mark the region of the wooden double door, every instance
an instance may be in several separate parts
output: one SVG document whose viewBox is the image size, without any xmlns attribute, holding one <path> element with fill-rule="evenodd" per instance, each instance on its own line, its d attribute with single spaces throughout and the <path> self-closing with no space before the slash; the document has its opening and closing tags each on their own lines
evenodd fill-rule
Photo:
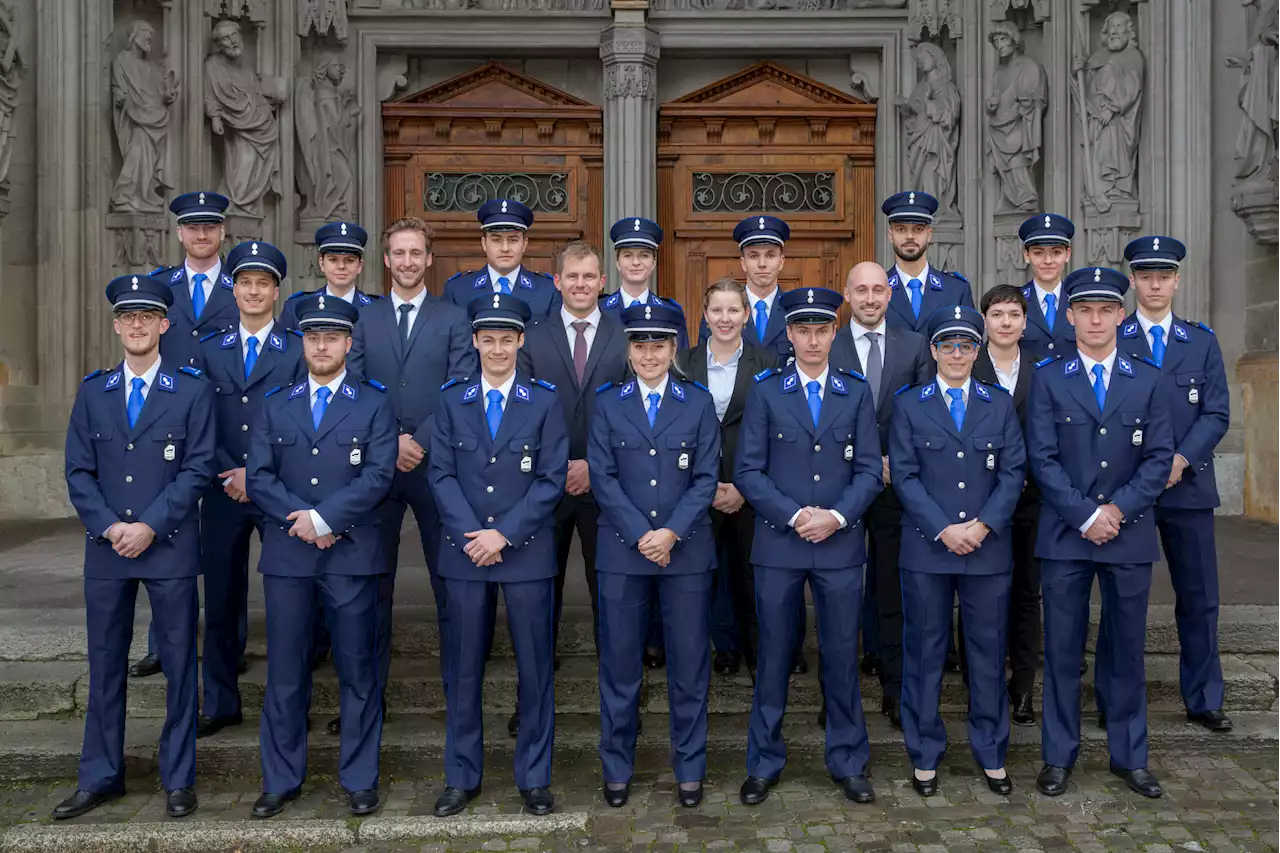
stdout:
<svg viewBox="0 0 1280 853">
<path fill-rule="evenodd" d="M 683 304 L 695 334 L 706 285 L 724 276 L 744 279 L 732 228 L 747 215 L 771 214 L 783 218 L 792 228 L 780 284 L 787 289 L 803 285 L 840 288 L 851 264 L 874 257 L 874 106 L 770 62 L 762 62 L 659 108 L 657 220 L 666 233 L 659 260 L 657 291 Z M 484 265 L 474 211 L 491 197 L 518 198 L 531 206 L 536 217 L 526 258 L 529 267 L 551 272 L 554 252 L 567 241 L 582 238 L 601 246 L 608 223 L 603 222 L 603 126 L 600 108 L 493 63 L 384 107 L 387 218 L 417 214 L 438 229 L 431 286 L 437 294 L 451 273 Z M 616 272 L 606 258 L 607 276 Z"/>
</svg>

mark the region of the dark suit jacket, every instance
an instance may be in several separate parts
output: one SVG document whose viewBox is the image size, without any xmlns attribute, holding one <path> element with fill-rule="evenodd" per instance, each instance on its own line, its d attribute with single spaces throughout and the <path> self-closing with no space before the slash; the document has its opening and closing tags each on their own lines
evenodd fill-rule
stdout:
<svg viewBox="0 0 1280 853">
<path fill-rule="evenodd" d="M 628 345 L 621 324 L 615 317 L 603 312 L 589 352 L 583 381 L 579 387 L 562 315 L 558 310 L 544 320 L 526 329 L 525 342 L 518 355 L 518 368 L 522 374 L 554 384 L 560 399 L 569 435 L 569 456 L 570 460 L 585 459 L 591 418 L 594 413 L 596 402 L 595 390 L 607 382 L 622 381 L 627 367 Z"/>
<path fill-rule="evenodd" d="M 876 403 L 876 417 L 882 455 L 888 455 L 890 427 L 893 412 L 894 394 L 905 386 L 917 385 L 931 380 L 936 375 L 936 364 L 930 352 L 927 340 L 922 336 L 905 328 L 887 324 L 883 345 L 883 362 L 882 379 Z M 830 362 L 833 366 L 865 375 L 865 370 L 858 355 L 850 324 L 844 324 L 837 330 L 830 354 Z"/>
<path fill-rule="evenodd" d="M 1014 391 L 1012 395 L 1016 413 L 1025 436 L 1028 395 L 1034 378 L 1036 360 L 1033 349 L 1024 344 L 1020 345 L 1019 372 Z M 1040 501 L 1040 492 L 1028 469 L 1026 476 L 1026 483 L 1014 517 L 1022 519 L 1038 517 Z M 972 374 L 973 378 L 995 389 L 1001 389 L 987 346 L 983 345 L 979 350 Z M 1021 555 L 1016 555 L 1016 559 L 1021 559 Z"/>
<path fill-rule="evenodd" d="M 748 396 L 755 384 L 753 377 L 762 371 L 775 366 L 776 353 L 744 340 L 733 389 L 727 409 L 721 422 L 721 454 L 718 481 L 726 483 L 732 482 L 742 417 Z M 708 377 L 707 358 L 707 343 L 703 342 L 694 347 L 680 352 L 676 358 L 678 366 L 691 379 L 706 386 Z"/>
</svg>

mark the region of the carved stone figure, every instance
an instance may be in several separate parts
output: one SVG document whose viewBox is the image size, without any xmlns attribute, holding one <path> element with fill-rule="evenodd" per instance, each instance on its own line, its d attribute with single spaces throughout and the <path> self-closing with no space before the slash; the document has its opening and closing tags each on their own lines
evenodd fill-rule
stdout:
<svg viewBox="0 0 1280 853">
<path fill-rule="evenodd" d="M 230 212 L 260 218 L 263 213 L 263 198 L 269 190 L 279 195 L 279 127 L 272 103 L 278 106 L 279 98 L 267 96 L 257 72 L 243 62 L 243 43 L 238 22 L 223 19 L 213 27 L 213 50 L 205 62 L 205 111 L 210 120 L 212 132 L 222 138 L 223 164 L 222 186 L 231 202 Z"/>
<path fill-rule="evenodd" d="M 957 156 L 961 102 L 959 90 L 953 80 L 949 62 L 943 50 L 933 43 L 923 42 L 915 47 L 914 54 L 918 68 L 923 76 L 909 97 L 898 97 L 897 104 L 904 117 L 908 185 L 923 190 L 938 199 L 940 215 L 958 215 L 956 205 Z"/>
<path fill-rule="evenodd" d="M 7 0 L 0 0 L 0 186 L 6 181 L 10 164 L 14 139 L 14 117 L 18 102 L 18 89 L 24 62 L 17 49 L 17 39 L 13 23 L 13 11 Z"/>
<path fill-rule="evenodd" d="M 1238 101 L 1242 114 L 1235 150 L 1238 163 L 1237 179 L 1242 182 L 1264 182 L 1278 178 L 1277 158 L 1278 119 L 1277 102 L 1278 44 L 1280 40 L 1280 2 L 1276 0 L 1262 0 L 1249 36 L 1249 53 L 1247 57 L 1231 57 L 1226 60 L 1226 66 L 1243 70 Z M 1245 6 L 1255 5 L 1258 0 L 1245 0 Z"/>
<path fill-rule="evenodd" d="M 180 93 L 173 69 L 166 71 L 148 59 L 154 43 L 155 30 L 147 21 L 136 21 L 130 29 L 127 45 L 115 58 L 112 64 L 111 87 L 115 136 L 122 160 L 122 166 L 111 192 L 111 209 L 116 212 L 158 213 L 164 210 L 164 190 L 171 188 L 168 172 L 168 130 L 171 105 Z"/>
<path fill-rule="evenodd" d="M 303 38 L 313 33 L 318 36 L 325 36 L 332 30 L 338 41 L 346 42 L 347 36 L 348 19 L 346 0 L 298 0 L 298 23 L 297 34 Z"/>
<path fill-rule="evenodd" d="M 294 107 L 298 141 L 302 155 L 298 178 L 299 188 L 306 201 L 302 209 L 302 217 L 323 219 L 350 218 L 354 173 L 355 137 L 360 110 L 352 91 L 342 85 L 346 72 L 344 64 L 334 57 L 318 58 L 312 74 L 299 80 L 295 94 Z"/>
<path fill-rule="evenodd" d="M 642 62 L 617 62 L 607 64 L 605 79 L 605 97 L 609 100 L 629 98 L 653 99 L 655 90 L 653 66 Z"/>
<path fill-rule="evenodd" d="M 1041 155 L 1043 114 L 1047 103 L 1047 78 L 1042 65 L 1024 54 L 1021 34 L 1015 25 L 1004 21 L 993 24 L 988 39 L 998 54 L 999 62 L 993 78 L 993 90 L 986 102 L 989 148 L 993 164 L 1000 181 L 1000 197 L 997 212 L 1023 212 L 1039 209 L 1039 198 L 1033 170 Z"/>
<path fill-rule="evenodd" d="M 1145 60 L 1136 43 L 1136 35 L 1131 17 L 1126 12 L 1114 12 L 1105 19 L 1101 33 L 1101 48 L 1088 58 L 1076 57 L 1075 71 L 1084 73 L 1084 93 L 1088 131 L 1086 152 L 1090 166 L 1086 180 L 1093 180 L 1085 195 L 1102 212 L 1107 212 L 1115 202 L 1137 202 L 1137 160 L 1144 81 Z"/>
</svg>

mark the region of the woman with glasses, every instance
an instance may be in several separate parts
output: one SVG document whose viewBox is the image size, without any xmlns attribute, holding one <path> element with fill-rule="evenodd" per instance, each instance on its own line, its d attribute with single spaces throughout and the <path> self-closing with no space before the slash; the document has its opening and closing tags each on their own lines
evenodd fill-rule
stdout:
<svg viewBox="0 0 1280 853">
<path fill-rule="evenodd" d="M 991 791 L 1007 796 L 1013 788 L 1004 766 L 1010 725 L 1004 678 L 1007 613 L 1013 568 L 1010 527 L 1026 471 L 1026 451 L 1012 397 L 998 385 L 984 385 L 971 377 L 984 329 L 983 316 L 969 306 L 944 306 L 929 317 L 927 328 L 938 372 L 934 380 L 899 391 L 891 428 L 889 459 L 892 483 L 904 508 L 900 561 L 904 621 L 902 715 L 904 737 L 913 768 L 912 785 L 921 796 L 932 796 L 938 789 L 937 768 L 947 747 L 947 734 L 938 709 L 954 598 L 958 594 L 969 670 L 968 737 L 972 753 Z"/>
</svg>

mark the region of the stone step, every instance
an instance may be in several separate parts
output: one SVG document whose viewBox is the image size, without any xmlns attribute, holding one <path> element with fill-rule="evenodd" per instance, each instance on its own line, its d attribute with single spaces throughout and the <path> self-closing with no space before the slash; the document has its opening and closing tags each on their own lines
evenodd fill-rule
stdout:
<svg viewBox="0 0 1280 853">
<path fill-rule="evenodd" d="M 0 783 L 75 778 L 84 728 L 77 719 L 8 722 L 0 722 Z M 1233 711 L 1234 732 L 1214 735 L 1186 721 L 1182 712 L 1152 712 L 1149 717 L 1149 743 L 1154 754 L 1234 754 L 1260 748 L 1274 751 L 1278 743 L 1274 712 Z M 440 775 L 445 743 L 445 723 L 442 713 L 412 715 L 392 714 L 384 727 L 381 755 L 383 775 L 415 777 Z M 249 717 L 244 723 L 198 742 L 198 769 L 203 777 L 256 778 L 260 767 L 258 719 Z M 597 754 L 600 718 L 595 713 L 562 713 L 557 716 L 555 758 L 560 779 L 569 778 Z M 157 746 L 162 720 L 130 717 L 126 734 L 126 769 L 131 778 L 152 779 L 157 772 Z M 708 751 L 713 759 L 734 763 L 745 759 L 748 714 L 713 714 L 709 720 Z M 818 773 L 825 739 L 810 712 L 788 714 L 783 731 L 797 770 L 812 763 Z M 668 719 L 665 714 L 645 714 L 637 745 L 637 772 L 660 771 L 669 763 Z M 324 716 L 312 715 L 314 727 L 309 740 L 309 770 L 314 775 L 336 775 L 339 740 L 323 731 Z M 873 760 L 897 762 L 903 752 L 902 735 L 878 712 L 866 715 Z M 506 715 L 492 714 L 484 718 L 489 767 L 510 765 L 515 741 L 506 735 Z M 1012 727 L 1009 762 L 1038 760 L 1040 727 Z M 1091 756 L 1106 755 L 1106 734 L 1087 720 L 1081 731 L 1081 752 Z M 962 714 L 945 714 L 953 754 L 963 754 L 968 739 Z"/>
<path fill-rule="evenodd" d="M 86 663 L 74 661 L 0 663 L 0 719 L 15 720 L 81 716 L 86 708 L 89 683 Z M 1229 712 L 1274 709 L 1277 705 L 1275 657 L 1227 655 L 1222 659 L 1226 683 L 1225 706 Z M 393 715 L 442 712 L 445 705 L 437 661 L 400 659 L 393 662 L 387 697 Z M 556 707 L 561 714 L 595 714 L 599 707 L 596 661 L 586 656 L 565 656 L 556 679 Z M 1178 681 L 1179 665 L 1176 655 L 1147 655 L 1148 700 L 1150 709 L 1175 711 L 1182 708 Z M 483 703 L 485 713 L 501 714 L 514 708 L 517 682 L 514 659 L 501 658 L 491 661 L 486 674 Z M 735 677 L 713 676 L 708 707 L 712 714 L 738 714 L 750 711 L 754 685 L 745 673 Z M 128 680 L 128 712 L 131 717 L 163 717 L 165 710 L 165 682 L 162 676 Z M 319 715 L 335 713 L 338 706 L 338 680 L 331 664 L 315 672 L 311 711 Z M 800 712 L 817 711 L 822 700 L 815 666 L 807 675 L 793 676 L 788 708 Z M 258 714 L 262 706 L 267 672 L 265 662 L 256 658 L 239 684 L 246 714 Z M 640 700 L 642 712 L 665 713 L 668 704 L 665 670 L 645 671 Z M 942 693 L 943 709 L 962 710 L 967 707 L 967 692 L 958 674 L 945 676 Z M 882 692 L 877 679 L 864 677 L 861 682 L 864 708 L 872 712 L 880 707 Z M 1082 686 L 1083 708 L 1094 708 L 1092 677 L 1087 675 Z M 1037 706 L 1041 680 L 1037 679 Z"/>
</svg>

